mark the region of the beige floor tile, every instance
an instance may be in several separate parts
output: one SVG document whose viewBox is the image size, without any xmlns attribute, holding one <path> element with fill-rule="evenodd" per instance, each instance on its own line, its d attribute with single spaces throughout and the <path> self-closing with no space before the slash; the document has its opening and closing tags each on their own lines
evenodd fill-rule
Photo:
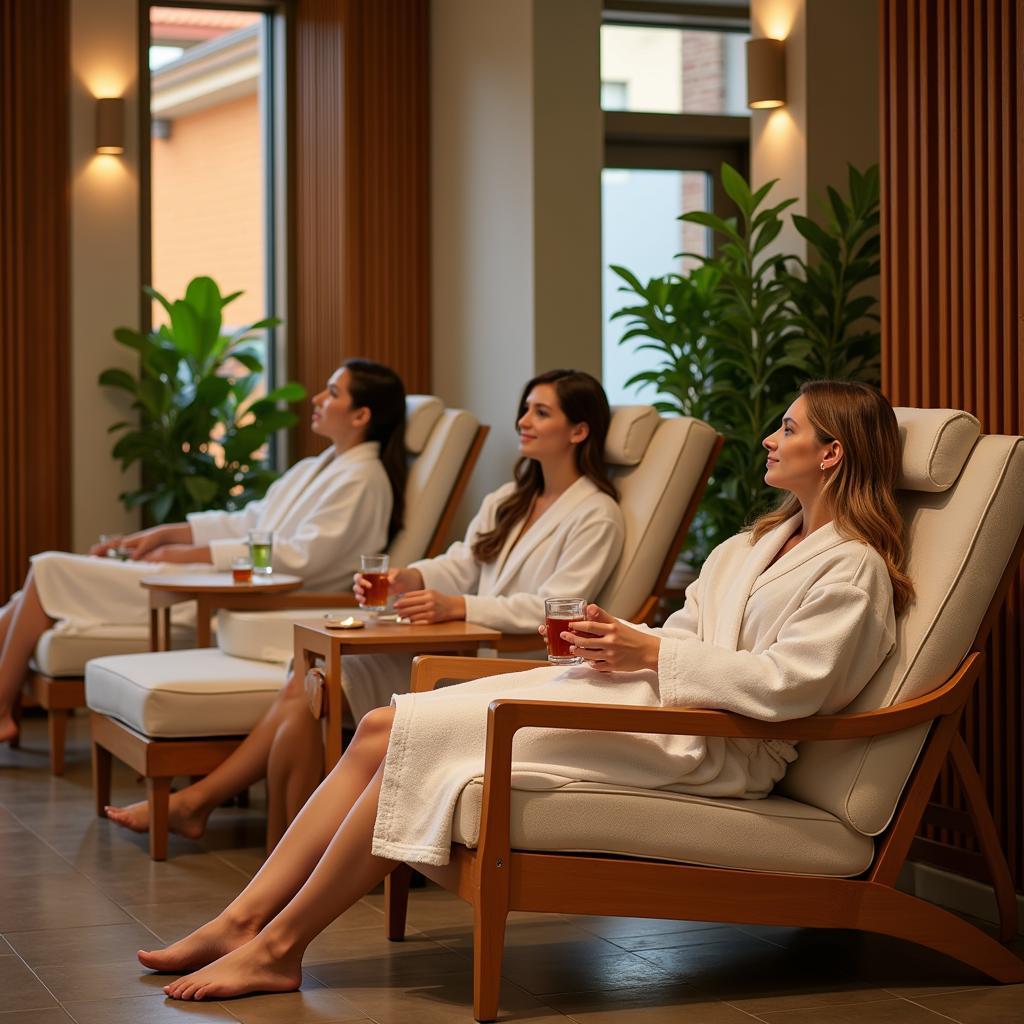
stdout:
<svg viewBox="0 0 1024 1024">
<path fill-rule="evenodd" d="M 0 1023 L 5 1024 L 71 1024 L 72 1018 L 61 1008 L 56 1006 L 48 1009 L 0 1012 Z"/>
<path fill-rule="evenodd" d="M 995 986 L 977 990 L 914 998 L 913 1002 L 925 1008 L 952 1018 L 962 1024 L 1020 1024 L 1024 1019 L 1024 984 L 1008 986 Z"/>
<path fill-rule="evenodd" d="M 581 992 L 663 984 L 671 980 L 665 972 L 655 965 L 629 952 L 596 952 L 591 945 L 566 942 L 545 946 L 506 948 L 502 968 L 503 976 L 536 996 L 558 993 Z"/>
<path fill-rule="evenodd" d="M 381 987 L 414 985 L 447 974 L 460 974 L 471 968 L 471 958 L 427 943 L 413 950 L 407 949 L 388 955 L 360 955 L 353 949 L 349 949 L 347 957 L 320 958 L 311 946 L 304 960 L 304 969 L 325 986 L 345 990 L 353 985 L 372 985 Z"/>
<path fill-rule="evenodd" d="M 35 875 L 75 874 L 75 868 L 55 850 L 44 841 L 23 828 L 0 831 L 0 892 L 8 891 L 15 886 L 15 880 Z"/>
<path fill-rule="evenodd" d="M 129 916 L 78 873 L 53 875 L 28 875 L 0 889 L 0 931 L 9 934 L 21 931 L 122 923 L 130 921 Z"/>
<path fill-rule="evenodd" d="M 644 936 L 691 930 L 697 930 L 721 927 L 720 923 L 714 922 L 692 921 L 576 915 L 566 915 L 566 919 L 584 929 L 611 939 L 623 936 Z"/>
<path fill-rule="evenodd" d="M 244 887 L 248 880 L 242 873 L 209 854 L 200 853 L 170 857 L 164 862 L 154 862 L 148 859 L 128 870 L 116 865 L 97 864 L 80 868 L 103 892 L 122 905 L 189 902 L 203 900 L 222 900 L 225 906 Z"/>
<path fill-rule="evenodd" d="M 544 1001 L 580 1024 L 693 1024 L 752 1024 L 752 1018 L 745 1013 L 720 1001 L 708 999 L 695 993 L 687 985 L 641 987 L 619 990 L 546 996 Z"/>
<path fill-rule="evenodd" d="M 216 1003 L 171 1001 L 161 995 L 106 1001 L 82 1002 L 71 1002 L 64 1004 L 68 1012 L 78 1024 L 180 1024 L 184 1021 L 188 1024 L 235 1024 L 236 1020 L 224 1007 Z"/>
<path fill-rule="evenodd" d="M 62 964 L 35 968 L 37 976 L 61 1002 L 78 1001 L 112 1000 L 162 994 L 162 989 L 174 976 L 156 974 L 141 966 L 137 959 L 133 957 L 115 963 L 93 964 Z"/>
<path fill-rule="evenodd" d="M 18 954 L 33 968 L 54 965 L 84 965 L 123 962 L 134 957 L 138 949 L 150 947 L 154 941 L 153 934 L 135 922 L 128 924 L 21 932 L 8 935 L 8 940 Z"/>
<path fill-rule="evenodd" d="M 218 858 L 251 878 L 259 870 L 266 858 L 265 850 L 262 844 L 257 846 L 241 849 L 230 849 L 218 850 L 216 854 Z"/>
<path fill-rule="evenodd" d="M 31 971 L 19 958 L 12 956 L 0 957 L 0 1009 L 9 1010 L 25 1010 L 45 1008 L 55 1006 L 57 1001 L 54 997 Z"/>
<path fill-rule="evenodd" d="M 890 999 L 858 1004 L 847 1004 L 829 1007 L 818 1007 L 773 1013 L 758 1014 L 758 1018 L 767 1024 L 941 1024 L 942 1017 L 913 1003 L 898 999 Z"/>
<path fill-rule="evenodd" d="M 657 932 L 647 935 L 609 937 L 608 941 L 623 949 L 635 951 L 693 946 L 714 942 L 728 942 L 752 938 L 737 929 L 729 926 L 712 927 L 668 932 Z"/>
<path fill-rule="evenodd" d="M 259 995 L 223 1002 L 223 1007 L 243 1024 L 324 1024 L 336 1022 L 347 1022 L 365 1019 L 365 1012 L 357 1007 L 339 991 L 321 986 L 308 988 L 304 985 L 300 992 Z"/>
<path fill-rule="evenodd" d="M 571 942 L 588 946 L 598 953 L 614 953 L 620 950 L 619 946 L 560 918 L 553 917 L 550 921 L 536 919 L 510 922 L 506 927 L 505 947 L 547 945 L 564 942 Z M 423 929 L 422 935 L 449 948 L 470 952 L 473 944 L 472 926 L 448 926 Z"/>
</svg>

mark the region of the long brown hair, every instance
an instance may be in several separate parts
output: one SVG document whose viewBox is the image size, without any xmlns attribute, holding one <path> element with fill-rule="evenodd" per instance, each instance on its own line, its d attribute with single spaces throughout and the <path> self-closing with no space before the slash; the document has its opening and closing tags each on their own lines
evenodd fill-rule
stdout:
<svg viewBox="0 0 1024 1024">
<path fill-rule="evenodd" d="M 571 424 L 587 423 L 589 429 L 588 436 L 575 447 L 576 468 L 603 492 L 618 500 L 618 495 L 608 475 L 604 459 L 605 446 L 610 420 L 610 410 L 606 395 L 600 383 L 588 373 L 569 369 L 557 369 L 535 376 L 524 387 L 518 407 L 516 422 L 526 413 L 528 395 L 538 385 L 551 384 L 554 388 L 562 410 Z M 515 490 L 498 506 L 494 528 L 478 537 L 471 546 L 475 558 L 482 563 L 491 562 L 498 556 L 512 528 L 526 516 L 534 500 L 543 490 L 544 481 L 540 462 L 521 456 L 514 469 Z"/>
<path fill-rule="evenodd" d="M 901 468 L 901 447 L 896 416 L 889 402 L 874 388 L 859 382 L 823 380 L 803 383 L 799 393 L 805 398 L 808 419 L 822 445 L 839 439 L 843 446 L 843 458 L 827 479 L 823 492 L 830 504 L 836 530 L 845 538 L 859 540 L 875 549 L 884 559 L 892 585 L 895 611 L 898 615 L 914 597 L 914 587 L 904 570 L 906 561 L 902 517 L 894 495 Z M 755 541 L 800 511 L 800 503 L 792 493 L 786 496 L 777 509 L 758 518 L 751 527 Z"/>
<path fill-rule="evenodd" d="M 365 440 L 378 442 L 380 446 L 380 460 L 387 474 L 392 492 L 393 502 L 387 537 L 389 544 L 403 526 L 407 466 L 405 445 L 406 399 L 404 385 L 395 371 L 385 365 L 362 358 L 349 358 L 342 365 L 348 372 L 348 388 L 354 408 L 369 408 L 371 416 Z"/>
</svg>

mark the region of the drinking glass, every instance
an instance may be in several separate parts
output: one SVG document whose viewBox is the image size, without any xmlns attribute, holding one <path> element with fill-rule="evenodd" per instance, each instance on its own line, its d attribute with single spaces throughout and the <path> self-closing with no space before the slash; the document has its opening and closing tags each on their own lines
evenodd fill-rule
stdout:
<svg viewBox="0 0 1024 1024">
<path fill-rule="evenodd" d="M 108 548 L 106 552 L 106 557 L 122 560 L 126 560 L 129 556 L 128 550 L 120 544 L 121 535 L 100 534 L 98 539 L 101 544 L 110 544 L 117 542 L 114 546 Z"/>
<path fill-rule="evenodd" d="M 378 612 L 386 610 L 389 590 L 388 578 L 389 562 L 389 555 L 361 555 L 361 574 L 368 585 L 361 602 L 361 606 L 367 610 Z"/>
<path fill-rule="evenodd" d="M 246 556 L 241 556 L 232 560 L 232 574 L 233 582 L 237 584 L 246 584 L 252 582 L 253 570 L 253 565 L 251 559 Z"/>
<path fill-rule="evenodd" d="M 272 565 L 272 531 L 256 530 L 250 530 L 248 534 L 249 548 L 253 574 L 263 576 L 269 575 L 273 572 Z"/>
<path fill-rule="evenodd" d="M 570 623 L 585 620 L 586 601 L 581 598 L 550 598 L 545 600 L 545 620 L 547 632 L 547 661 L 557 665 L 570 665 L 581 664 L 584 660 L 582 656 L 570 654 L 570 643 L 561 637 L 561 632 L 569 630 Z"/>
</svg>

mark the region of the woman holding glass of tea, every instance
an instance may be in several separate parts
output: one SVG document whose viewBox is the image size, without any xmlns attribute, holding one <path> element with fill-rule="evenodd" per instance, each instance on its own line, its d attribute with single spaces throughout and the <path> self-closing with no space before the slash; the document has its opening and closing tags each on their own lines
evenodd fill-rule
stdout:
<svg viewBox="0 0 1024 1024">
<path fill-rule="evenodd" d="M 272 569 L 301 576 L 309 590 L 338 591 L 349 581 L 363 551 L 381 551 L 402 526 L 406 467 L 404 443 L 405 393 L 401 380 L 389 367 L 363 359 L 350 359 L 332 375 L 322 391 L 313 398 L 312 431 L 332 443 L 321 455 L 302 460 L 271 485 L 264 498 L 251 502 L 239 511 L 212 511 L 189 514 L 186 522 L 158 526 L 123 537 L 109 537 L 92 548 L 89 556 L 50 551 L 35 555 L 23 586 L 0 612 L 0 743 L 18 735 L 11 711 L 39 636 L 55 625 L 66 633 L 86 633 L 97 628 L 145 625 L 149 613 L 139 579 L 162 572 L 232 571 L 237 558 L 249 554 L 248 534 L 253 531 L 273 531 Z M 187 607 L 175 612 L 176 622 L 195 614 Z"/>
</svg>

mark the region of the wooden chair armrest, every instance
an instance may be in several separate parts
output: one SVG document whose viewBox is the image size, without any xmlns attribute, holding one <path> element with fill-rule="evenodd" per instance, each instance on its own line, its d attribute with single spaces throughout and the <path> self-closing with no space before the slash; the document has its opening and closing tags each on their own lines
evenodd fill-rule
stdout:
<svg viewBox="0 0 1024 1024">
<path fill-rule="evenodd" d="M 511 672 L 523 671 L 549 665 L 548 661 L 435 655 L 421 655 L 414 658 L 411 679 L 410 692 L 431 692 L 441 680 L 453 680 L 466 681 Z"/>
</svg>

